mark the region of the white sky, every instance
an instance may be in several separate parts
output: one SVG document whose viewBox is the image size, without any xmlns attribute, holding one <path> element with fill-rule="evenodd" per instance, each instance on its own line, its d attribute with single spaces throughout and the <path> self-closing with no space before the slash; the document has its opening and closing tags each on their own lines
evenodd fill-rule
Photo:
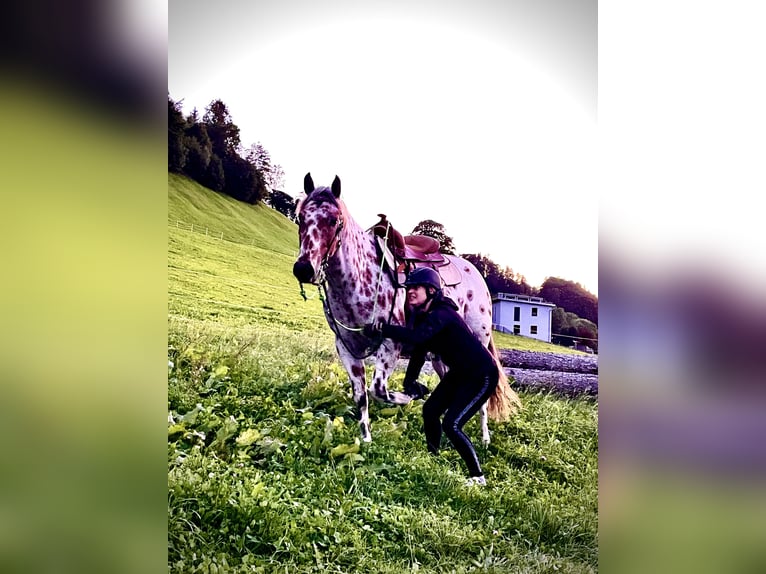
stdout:
<svg viewBox="0 0 766 574">
<path fill-rule="evenodd" d="M 188 111 L 197 106 L 201 114 L 212 99 L 221 98 L 227 105 L 245 146 L 260 141 L 285 172 L 285 191 L 296 196 L 302 189 L 303 176 L 310 171 L 317 185 L 329 185 L 336 174 L 342 179 L 342 195 L 353 217 L 365 228 L 375 222 L 377 213 L 385 213 L 400 231 L 407 233 L 421 220 L 432 219 L 444 225 L 460 253 L 481 253 L 525 276 L 532 286 L 539 287 L 548 275 L 575 281 L 593 293 L 598 294 L 598 192 L 596 188 L 595 51 L 590 53 L 574 28 L 596 31 L 594 25 L 558 17 L 561 0 L 547 2 L 549 13 L 517 10 L 519 3 L 509 2 L 499 8 L 468 2 L 432 5 L 427 2 L 394 3 L 368 2 L 363 10 L 341 2 L 330 3 L 338 9 L 310 13 L 311 5 L 298 2 L 229 2 L 221 9 L 214 4 L 171 0 L 169 18 L 169 95 Z M 594 2 L 582 2 L 582 18 L 595 18 Z M 593 61 L 580 73 L 576 69 L 589 54 Z"/>
</svg>

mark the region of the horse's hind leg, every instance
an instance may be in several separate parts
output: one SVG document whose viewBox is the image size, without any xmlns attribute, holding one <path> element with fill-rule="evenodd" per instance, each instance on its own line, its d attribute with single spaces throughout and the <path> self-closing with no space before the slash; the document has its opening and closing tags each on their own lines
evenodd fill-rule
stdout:
<svg viewBox="0 0 766 574">
<path fill-rule="evenodd" d="M 490 443 L 490 434 L 488 426 L 488 404 L 486 401 L 482 406 L 480 410 L 480 418 L 482 434 L 482 442 L 484 446 L 488 446 Z"/>
<path fill-rule="evenodd" d="M 353 398 L 357 411 L 362 440 L 366 443 L 371 441 L 370 423 L 366 388 L 365 369 L 363 361 L 355 358 L 348 354 L 344 347 L 336 341 L 336 347 L 339 356 L 349 376 L 351 385 Z"/>
</svg>

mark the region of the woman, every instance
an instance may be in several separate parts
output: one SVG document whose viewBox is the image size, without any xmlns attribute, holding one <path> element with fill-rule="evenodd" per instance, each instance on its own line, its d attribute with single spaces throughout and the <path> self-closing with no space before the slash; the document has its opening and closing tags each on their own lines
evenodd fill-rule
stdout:
<svg viewBox="0 0 766 574">
<path fill-rule="evenodd" d="M 404 391 L 416 398 L 422 397 L 424 387 L 416 381 L 428 352 L 438 355 L 449 370 L 423 405 L 424 430 L 429 453 L 438 454 L 443 430 L 467 465 L 469 477 L 466 484 L 484 486 L 486 482 L 473 444 L 463 430 L 465 424 L 493 394 L 498 384 L 499 373 L 496 361 L 471 331 L 457 312 L 457 305 L 442 293 L 440 278 L 435 270 L 426 267 L 413 270 L 406 279 L 407 301 L 410 312 L 406 327 L 384 324 L 380 326 L 366 325 L 364 332 L 369 337 L 382 336 L 413 346 L 404 381 Z"/>
</svg>

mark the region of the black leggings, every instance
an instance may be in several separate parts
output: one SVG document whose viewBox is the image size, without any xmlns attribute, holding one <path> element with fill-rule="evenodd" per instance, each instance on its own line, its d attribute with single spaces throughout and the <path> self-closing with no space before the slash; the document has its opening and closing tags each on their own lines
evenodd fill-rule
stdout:
<svg viewBox="0 0 766 574">
<path fill-rule="evenodd" d="M 473 444 L 462 429 L 466 423 L 492 395 L 497 387 L 499 374 L 496 368 L 487 373 L 473 374 L 460 373 L 451 370 L 447 372 L 423 406 L 424 431 L 429 452 L 438 454 L 443 430 L 467 465 L 470 476 L 482 476 L 482 471 Z M 443 421 L 439 419 L 445 414 Z"/>
</svg>

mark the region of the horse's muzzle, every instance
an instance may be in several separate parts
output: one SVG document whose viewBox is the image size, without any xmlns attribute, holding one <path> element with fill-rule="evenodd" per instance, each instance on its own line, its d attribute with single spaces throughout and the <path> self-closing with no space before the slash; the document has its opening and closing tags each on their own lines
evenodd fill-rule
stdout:
<svg viewBox="0 0 766 574">
<path fill-rule="evenodd" d="M 310 262 L 297 260 L 293 267 L 293 273 L 300 283 L 311 283 L 315 275 L 314 270 Z"/>
</svg>

